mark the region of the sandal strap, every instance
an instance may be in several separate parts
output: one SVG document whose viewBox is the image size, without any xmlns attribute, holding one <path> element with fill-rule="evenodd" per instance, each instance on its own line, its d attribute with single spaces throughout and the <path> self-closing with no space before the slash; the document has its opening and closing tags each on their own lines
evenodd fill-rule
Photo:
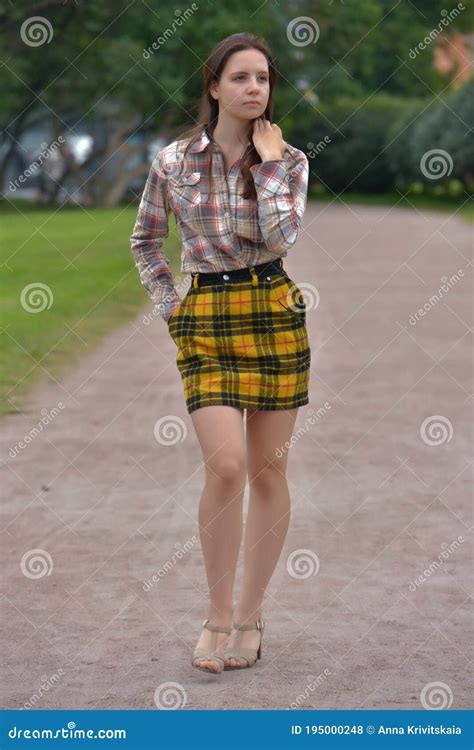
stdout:
<svg viewBox="0 0 474 750">
<path fill-rule="evenodd" d="M 248 658 L 252 658 L 252 659 L 256 658 L 257 653 L 258 649 L 244 648 L 236 648 L 232 649 L 224 650 L 224 658 L 229 659 L 231 658 L 238 659 L 241 657 L 248 659 Z"/>
<path fill-rule="evenodd" d="M 224 662 L 224 657 L 220 654 L 213 651 L 207 651 L 204 649 L 196 649 L 193 653 L 193 661 L 197 660 L 216 661 Z"/>
<path fill-rule="evenodd" d="M 259 630 L 263 631 L 264 627 L 264 621 L 262 617 L 251 624 L 239 624 L 232 620 L 232 628 L 238 630 L 242 631 L 253 630 Z"/>
<path fill-rule="evenodd" d="M 202 624 L 202 627 L 207 629 L 213 632 L 219 633 L 220 632 L 230 634 L 231 632 L 231 626 L 225 625 L 212 625 L 207 617 Z"/>
</svg>

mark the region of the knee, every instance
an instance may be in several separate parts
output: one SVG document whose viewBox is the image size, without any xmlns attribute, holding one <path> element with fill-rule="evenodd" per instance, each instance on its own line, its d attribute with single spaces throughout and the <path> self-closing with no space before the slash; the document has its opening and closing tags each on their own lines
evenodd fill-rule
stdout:
<svg viewBox="0 0 474 750">
<path fill-rule="evenodd" d="M 281 486 L 282 483 L 286 484 L 286 463 L 279 461 L 269 462 L 264 464 L 260 463 L 257 465 L 249 468 L 249 483 L 254 490 L 267 492 L 276 486 Z"/>
<path fill-rule="evenodd" d="M 207 477 L 210 481 L 234 485 L 245 484 L 246 476 L 246 461 L 244 455 L 229 455 L 215 456 L 210 464 L 206 466 L 206 471 Z"/>
</svg>

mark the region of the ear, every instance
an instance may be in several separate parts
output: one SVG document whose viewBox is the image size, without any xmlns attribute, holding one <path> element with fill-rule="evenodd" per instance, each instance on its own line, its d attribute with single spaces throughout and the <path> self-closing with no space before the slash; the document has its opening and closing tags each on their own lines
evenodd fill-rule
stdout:
<svg viewBox="0 0 474 750">
<path fill-rule="evenodd" d="M 210 92 L 214 99 L 217 99 L 217 95 L 216 97 L 217 92 L 217 88 L 218 82 L 216 81 L 212 81 L 209 88 Z"/>
</svg>

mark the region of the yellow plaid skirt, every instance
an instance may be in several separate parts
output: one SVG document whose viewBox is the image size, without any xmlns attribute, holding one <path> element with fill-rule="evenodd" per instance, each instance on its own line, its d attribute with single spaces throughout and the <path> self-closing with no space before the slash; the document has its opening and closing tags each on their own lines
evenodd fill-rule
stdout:
<svg viewBox="0 0 474 750">
<path fill-rule="evenodd" d="M 257 278 L 254 273 L 252 279 L 202 285 L 193 283 L 182 301 L 168 320 L 168 330 L 177 347 L 176 363 L 184 384 L 184 394 L 188 413 L 201 407 L 212 405 L 228 405 L 243 409 L 278 410 L 298 407 L 309 403 L 308 392 L 311 357 L 306 324 L 306 308 L 302 292 L 283 269 L 279 273 Z"/>
</svg>

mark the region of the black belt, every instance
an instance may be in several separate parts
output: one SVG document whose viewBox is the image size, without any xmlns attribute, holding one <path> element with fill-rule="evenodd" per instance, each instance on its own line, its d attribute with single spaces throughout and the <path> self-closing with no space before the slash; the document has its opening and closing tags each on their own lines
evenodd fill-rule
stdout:
<svg viewBox="0 0 474 750">
<path fill-rule="evenodd" d="M 282 258 L 276 260 L 253 266 L 218 272 L 191 272 L 192 278 L 199 276 L 195 284 L 198 286 L 210 284 L 251 280 L 254 278 L 254 274 L 259 278 L 264 278 L 265 276 L 282 275 L 286 273 L 284 268 Z"/>
</svg>

